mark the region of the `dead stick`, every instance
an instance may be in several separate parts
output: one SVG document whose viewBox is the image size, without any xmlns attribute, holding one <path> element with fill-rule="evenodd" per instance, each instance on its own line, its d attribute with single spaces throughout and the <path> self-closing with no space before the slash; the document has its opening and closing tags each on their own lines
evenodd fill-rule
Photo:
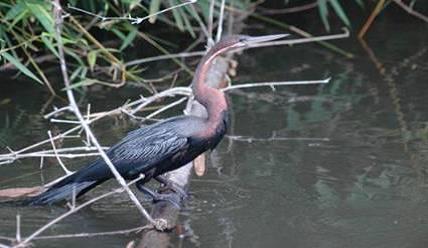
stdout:
<svg viewBox="0 0 428 248">
<path fill-rule="evenodd" d="M 385 1 L 386 0 L 379 0 L 379 1 L 372 12 L 364 25 L 360 31 L 358 35 L 359 38 L 362 39 L 368 30 L 375 18 L 380 12 L 384 5 Z"/>
</svg>

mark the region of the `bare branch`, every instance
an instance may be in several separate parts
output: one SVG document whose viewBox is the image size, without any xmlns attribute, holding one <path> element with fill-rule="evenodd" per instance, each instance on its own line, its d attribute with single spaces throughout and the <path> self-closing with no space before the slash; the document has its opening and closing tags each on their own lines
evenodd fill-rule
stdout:
<svg viewBox="0 0 428 248">
<path fill-rule="evenodd" d="M 242 84 L 229 86 L 221 90 L 226 91 L 228 91 L 236 89 L 246 88 L 263 87 L 270 87 L 272 88 L 276 86 L 283 86 L 298 85 L 319 84 L 324 84 L 328 83 L 331 79 L 332 78 L 328 78 L 323 80 L 295 81 L 277 82 L 262 82 L 256 83 Z"/>
<path fill-rule="evenodd" d="M 213 28 L 214 10 L 214 6 L 215 0 L 211 0 L 210 3 L 209 13 L 208 22 L 208 32 L 207 43 L 207 47 L 211 47 L 214 43 L 213 36 Z"/>
<path fill-rule="evenodd" d="M 183 97 L 178 100 L 161 108 L 156 111 L 153 112 L 145 117 L 145 119 L 150 119 L 155 116 L 165 111 L 166 110 L 178 105 L 188 99 L 187 97 Z"/>
<path fill-rule="evenodd" d="M 48 135 L 50 139 L 51 143 L 55 156 L 57 159 L 57 160 L 62 168 L 66 174 L 67 175 L 73 174 L 72 173 L 72 172 L 68 170 L 64 164 L 63 163 L 61 159 L 58 155 L 56 148 L 55 143 L 52 138 L 51 132 L 49 129 L 48 134 Z"/>
<path fill-rule="evenodd" d="M 170 54 L 157 56 L 140 59 L 135 60 L 125 63 L 126 66 L 130 66 L 138 64 L 142 64 L 144 63 L 162 60 L 168 59 L 179 58 L 191 57 L 198 56 L 202 56 L 207 52 L 203 51 L 198 51 L 196 52 L 189 52 L 174 54 Z"/>
<path fill-rule="evenodd" d="M 225 0 L 222 0 L 220 8 L 219 23 L 217 29 L 216 40 L 217 42 L 220 41 L 222 35 L 222 31 L 224 18 L 224 12 L 225 4 Z"/>
<path fill-rule="evenodd" d="M 189 87 L 176 87 L 164 91 L 154 95 L 145 99 L 145 101 L 131 111 L 131 114 L 134 114 L 139 111 L 146 106 L 152 102 L 164 97 L 169 96 L 181 95 L 190 96 L 191 94 L 191 88 Z"/>
<path fill-rule="evenodd" d="M 17 214 L 16 217 L 16 238 L 17 242 L 20 242 L 21 240 L 21 219 L 19 214 Z"/>
<path fill-rule="evenodd" d="M 343 28 L 343 33 L 331 35 L 322 36 L 314 37 L 302 38 L 298 39 L 282 40 L 267 42 L 250 45 L 249 48 L 264 47 L 270 46 L 287 45 L 301 44 L 303 43 L 316 42 L 329 40 L 338 39 L 349 38 L 350 34 L 349 30 L 345 28 Z"/>
<path fill-rule="evenodd" d="M 315 1 L 315 2 L 294 7 L 279 9 L 271 9 L 260 7 L 257 8 L 261 10 L 261 13 L 268 15 L 284 14 L 293 13 L 304 11 L 315 8 L 318 6 L 318 1 Z"/>
<path fill-rule="evenodd" d="M 141 18 L 139 17 L 135 17 L 135 18 L 130 16 L 126 17 L 107 17 L 92 13 L 88 11 L 75 7 L 68 5 L 67 7 L 70 9 L 84 13 L 91 16 L 96 17 L 101 19 L 101 21 L 114 20 L 124 20 L 131 21 L 131 24 L 139 24 L 146 20 L 158 15 L 172 10 L 178 8 L 191 4 L 195 3 L 199 0 L 189 0 L 177 5 L 167 8 L 155 13 L 146 16 Z"/>
<path fill-rule="evenodd" d="M 394 2 L 398 5 L 408 13 L 420 19 L 425 22 L 428 22 L 428 17 L 416 11 L 410 6 L 407 5 L 400 0 L 393 0 L 393 2 Z"/>
<path fill-rule="evenodd" d="M 59 109 L 55 107 L 54 106 L 54 111 L 51 112 L 45 115 L 44 116 L 45 119 L 51 118 L 50 117 L 55 115 L 59 113 L 67 110 L 70 111 L 70 109 L 71 111 L 70 106 L 64 106 L 66 107 L 59 108 Z"/>
<path fill-rule="evenodd" d="M 229 135 L 224 137 L 234 141 L 239 141 L 251 143 L 254 142 L 262 142 L 283 141 L 321 141 L 326 142 L 331 140 L 328 138 L 321 138 L 301 137 L 284 137 L 273 135 L 271 137 L 267 138 L 259 138 L 247 136 L 231 135 Z"/>
<path fill-rule="evenodd" d="M 34 240 L 58 239 L 69 238 L 82 238 L 82 237 L 86 238 L 102 236 L 109 236 L 114 235 L 127 234 L 135 232 L 139 232 L 143 230 L 151 228 L 149 225 L 139 227 L 131 228 L 123 230 L 111 231 L 106 232 L 86 233 L 66 234 L 57 235 L 43 236 L 35 237 Z"/>
</svg>

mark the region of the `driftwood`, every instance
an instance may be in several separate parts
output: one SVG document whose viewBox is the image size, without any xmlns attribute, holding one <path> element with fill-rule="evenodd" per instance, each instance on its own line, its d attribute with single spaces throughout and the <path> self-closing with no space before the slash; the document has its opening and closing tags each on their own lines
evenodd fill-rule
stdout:
<svg viewBox="0 0 428 248">
<path fill-rule="evenodd" d="M 225 88 L 227 84 L 226 76 L 229 69 L 230 59 L 221 57 L 216 59 L 208 74 L 206 83 L 212 87 L 217 88 Z M 168 229 L 174 229 L 177 224 L 180 210 L 174 205 L 167 201 L 159 201 L 152 207 L 151 216 L 156 219 L 161 218 L 166 220 L 168 224 Z M 166 232 L 161 232 L 154 229 L 151 229 L 143 232 L 141 240 L 136 247 L 140 248 L 159 247 L 159 248 L 166 247 L 170 247 L 170 234 Z M 169 179 L 187 191 L 189 186 L 192 173 L 194 166 L 192 162 L 176 170 L 167 174 L 168 179 Z M 200 116 L 202 117 L 207 115 L 205 108 L 196 101 L 192 100 L 191 104 L 188 105 L 185 112 L 191 115 Z M 197 163 L 205 163 L 203 158 L 196 159 Z M 197 165 L 197 170 L 200 170 L 206 165 L 202 164 Z M 185 205 L 185 199 L 180 199 L 181 206 Z M 170 191 L 169 193 L 177 194 L 175 193 Z M 177 195 L 177 199 L 181 198 Z"/>
</svg>

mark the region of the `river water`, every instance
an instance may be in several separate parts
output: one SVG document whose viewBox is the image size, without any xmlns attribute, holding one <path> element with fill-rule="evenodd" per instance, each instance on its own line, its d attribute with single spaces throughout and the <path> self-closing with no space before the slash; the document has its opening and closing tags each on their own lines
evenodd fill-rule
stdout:
<svg viewBox="0 0 428 248">
<path fill-rule="evenodd" d="M 190 190 L 191 198 L 179 219 L 187 233 L 185 239 L 173 238 L 173 245 L 179 247 L 424 247 L 428 241 L 428 191 L 426 173 L 428 158 L 428 88 L 426 84 L 428 76 L 428 43 L 427 26 L 407 16 L 398 18 L 390 15 L 376 24 L 367 36 L 367 43 L 371 50 L 371 56 L 355 38 L 334 42 L 356 56 L 351 60 L 314 44 L 289 47 L 275 47 L 249 51 L 239 56 L 237 83 L 332 78 L 330 84 L 305 86 L 248 89 L 230 93 L 232 127 L 227 138 L 210 154 L 207 174 L 202 177 L 193 177 Z M 16 150 L 46 138 L 46 129 L 64 129 L 68 126 L 49 124 L 39 116 L 43 108 L 52 109 L 51 105 L 44 106 L 47 94 L 31 84 L 13 80 L 1 86 L 0 142 Z M 110 231 L 135 227 L 141 225 L 141 216 L 124 194 L 98 202 L 53 226 L 44 235 Z M 38 159 L 25 159 L 12 164 L 0 166 L 0 188 L 34 186 L 59 176 L 61 172 L 55 160 L 46 160 L 44 169 L 40 172 Z M 20 213 L 22 236 L 29 234 L 66 210 L 60 206 L 29 208 L 0 207 L 0 236 L 15 236 L 16 214 Z M 139 234 L 37 241 L 38 247 L 123 247 Z M 123 120 L 112 119 L 95 124 L 94 129 L 103 144 L 110 145 L 120 139 L 133 125 Z M 88 97 L 93 104 L 93 109 L 105 110 L 120 105 L 125 99 L 137 97 L 134 89 Z M 64 160 L 71 168 L 79 168 L 86 160 Z M 91 195 L 106 192 L 115 187 L 115 183 L 107 183 Z M 376 63 L 382 64 L 382 69 L 376 67 Z"/>
</svg>

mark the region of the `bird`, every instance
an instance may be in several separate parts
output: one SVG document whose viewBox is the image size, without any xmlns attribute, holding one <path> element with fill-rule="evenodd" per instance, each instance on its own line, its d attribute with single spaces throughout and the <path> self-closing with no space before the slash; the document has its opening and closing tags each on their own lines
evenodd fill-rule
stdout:
<svg viewBox="0 0 428 248">
<path fill-rule="evenodd" d="M 169 118 L 160 122 L 142 127 L 130 132 L 122 139 L 107 150 L 106 154 L 124 179 L 129 180 L 136 180 L 142 173 L 145 177 L 137 181 L 136 185 L 139 190 L 151 194 L 154 198 L 154 193 L 146 188 L 144 184 L 154 179 L 174 188 L 162 175 L 167 172 L 177 169 L 191 161 L 201 154 L 216 147 L 224 136 L 229 125 L 228 111 L 229 107 L 224 93 L 220 90 L 210 87 L 205 83 L 208 72 L 215 58 L 230 51 L 244 48 L 250 45 L 282 38 L 286 35 L 249 36 L 245 35 L 231 35 L 222 39 L 214 45 L 209 50 L 201 59 L 196 69 L 192 83 L 192 91 L 195 99 L 204 106 L 207 112 L 206 117 L 200 117 L 185 115 Z M 50 205 L 64 201 L 70 200 L 74 197 L 78 198 L 102 183 L 114 177 L 104 160 L 99 158 L 51 186 L 40 194 L 26 199 L 23 204 L 32 206 L 41 205 Z M 174 191 L 181 191 L 176 187 Z"/>
</svg>

